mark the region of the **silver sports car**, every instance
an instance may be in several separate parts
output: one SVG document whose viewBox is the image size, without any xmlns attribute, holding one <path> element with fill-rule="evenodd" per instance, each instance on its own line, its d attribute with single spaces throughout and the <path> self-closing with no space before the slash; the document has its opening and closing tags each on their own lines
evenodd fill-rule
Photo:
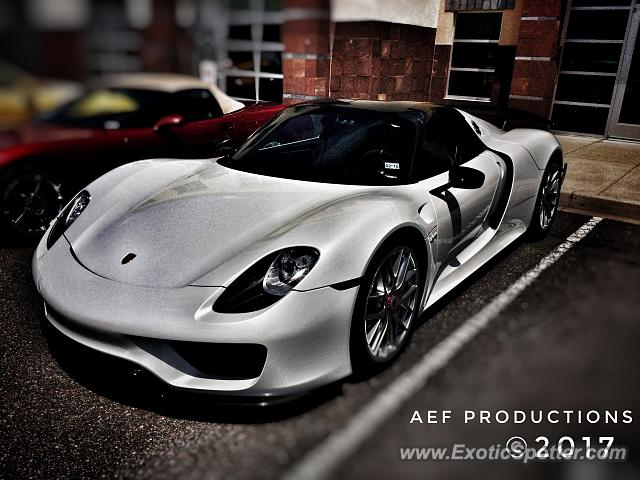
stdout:
<svg viewBox="0 0 640 480">
<path fill-rule="evenodd" d="M 554 219 L 565 169 L 559 144 L 553 135 L 542 130 L 518 129 L 506 132 L 453 107 L 403 102 L 328 101 L 293 105 L 252 135 L 234 156 L 199 160 L 145 160 L 119 167 L 90 184 L 65 207 L 39 245 L 33 261 L 33 276 L 45 303 L 47 319 L 56 329 L 81 344 L 137 364 L 173 387 L 261 398 L 296 394 L 340 379 L 356 371 L 371 371 L 392 361 L 407 343 L 421 313 L 520 236 L 540 237 L 547 233 Z"/>
</svg>

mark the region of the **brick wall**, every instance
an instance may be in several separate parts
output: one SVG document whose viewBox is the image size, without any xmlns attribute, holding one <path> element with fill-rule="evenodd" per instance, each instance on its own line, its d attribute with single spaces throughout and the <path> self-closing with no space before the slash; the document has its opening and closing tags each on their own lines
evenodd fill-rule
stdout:
<svg viewBox="0 0 640 480">
<path fill-rule="evenodd" d="M 334 98 L 353 98 L 377 100 L 403 100 L 428 101 L 429 95 L 435 36 L 435 29 L 429 28 L 380 22 L 343 22 L 335 25 L 331 67 L 330 96 Z"/>
<path fill-rule="evenodd" d="M 284 102 L 289 103 L 325 97 L 382 100 L 406 100 L 443 102 L 446 94 L 451 45 L 435 45 L 435 29 L 377 21 L 329 23 L 329 0 L 287 0 L 284 5 L 286 22 L 283 26 L 282 37 L 285 48 L 283 55 Z M 511 68 L 514 55 L 512 46 L 500 46 L 505 51 L 504 68 L 495 73 L 502 79 L 496 85 L 493 103 L 534 112 L 549 117 L 556 78 L 560 30 L 561 0 L 523 0 L 523 8 L 519 24 L 519 33 L 512 73 Z M 292 19 L 287 10 L 296 10 L 298 16 Z"/>
<path fill-rule="evenodd" d="M 330 37 L 329 0 L 284 0 L 283 7 L 286 19 L 282 27 L 281 38 L 284 44 L 283 61 L 283 103 L 287 104 L 329 96 Z"/>
<path fill-rule="evenodd" d="M 324 97 L 384 100 L 429 100 L 435 35 L 435 29 L 373 21 L 365 22 L 342 22 L 331 25 L 329 21 L 329 5 L 327 0 L 315 0 L 311 3 L 301 0 L 288 0 L 284 6 L 286 20 L 282 30 L 282 40 L 285 46 L 283 54 L 283 80 L 284 104 Z M 287 11 L 296 11 L 295 20 Z M 329 44 L 333 32 L 333 45 Z"/>
<path fill-rule="evenodd" d="M 509 106 L 533 112 L 548 117 L 550 113 L 558 65 L 561 6 L 561 0 L 524 0 L 522 16 L 520 23 L 519 33 L 509 101 Z"/>
</svg>

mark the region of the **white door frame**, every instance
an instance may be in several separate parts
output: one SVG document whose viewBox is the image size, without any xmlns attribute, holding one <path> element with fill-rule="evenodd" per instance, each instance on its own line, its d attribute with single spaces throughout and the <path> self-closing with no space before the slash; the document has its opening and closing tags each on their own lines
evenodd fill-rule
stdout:
<svg viewBox="0 0 640 480">
<path fill-rule="evenodd" d="M 635 0 L 632 6 L 618 71 L 611 104 L 605 135 L 619 138 L 640 139 L 640 124 L 631 124 L 621 123 L 618 121 L 624 100 L 625 93 L 632 60 L 634 54 L 640 55 L 640 52 L 634 52 L 640 21 L 640 7 Z"/>
</svg>

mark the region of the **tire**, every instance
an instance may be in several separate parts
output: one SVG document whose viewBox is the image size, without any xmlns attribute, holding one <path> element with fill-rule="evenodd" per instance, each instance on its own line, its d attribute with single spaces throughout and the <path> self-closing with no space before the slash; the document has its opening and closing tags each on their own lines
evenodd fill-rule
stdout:
<svg viewBox="0 0 640 480">
<path fill-rule="evenodd" d="M 555 219 L 560 196 L 560 191 L 562 184 L 563 177 L 562 166 L 562 160 L 555 157 L 548 162 L 539 189 L 532 218 L 527 233 L 527 237 L 531 240 L 538 240 L 544 238 L 550 230 Z"/>
<path fill-rule="evenodd" d="M 399 241 L 381 249 L 374 255 L 359 287 L 351 324 L 350 339 L 350 352 L 352 367 L 355 376 L 366 376 L 376 372 L 387 366 L 395 359 L 408 343 L 416 323 L 426 275 L 425 262 L 420 253 L 419 247 L 408 241 Z M 401 270 L 406 264 L 404 281 L 398 285 L 398 270 L 393 268 L 397 265 Z M 395 273 L 395 282 L 390 281 L 389 275 L 384 274 L 390 270 Z M 394 287 L 389 293 L 389 285 L 395 283 Z M 378 317 L 369 318 L 378 312 Z"/>
<path fill-rule="evenodd" d="M 36 166 L 29 166 L 8 172 L 0 182 L 0 220 L 3 231 L 7 232 L 7 236 L 12 243 L 25 244 L 34 244 L 39 240 L 50 223 L 65 205 L 65 189 L 62 183 L 56 176 L 46 172 Z"/>
</svg>

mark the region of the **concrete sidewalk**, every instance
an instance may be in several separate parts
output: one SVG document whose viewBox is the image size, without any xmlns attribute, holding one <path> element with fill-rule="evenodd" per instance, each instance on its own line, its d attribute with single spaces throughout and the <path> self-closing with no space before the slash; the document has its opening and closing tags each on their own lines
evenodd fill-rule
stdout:
<svg viewBox="0 0 640 480">
<path fill-rule="evenodd" d="M 567 174 L 561 193 L 560 206 L 562 210 L 601 216 L 640 224 L 640 142 L 630 142 L 609 140 L 587 137 L 564 135 L 556 135 L 561 144 L 565 160 L 568 165 Z"/>
</svg>

